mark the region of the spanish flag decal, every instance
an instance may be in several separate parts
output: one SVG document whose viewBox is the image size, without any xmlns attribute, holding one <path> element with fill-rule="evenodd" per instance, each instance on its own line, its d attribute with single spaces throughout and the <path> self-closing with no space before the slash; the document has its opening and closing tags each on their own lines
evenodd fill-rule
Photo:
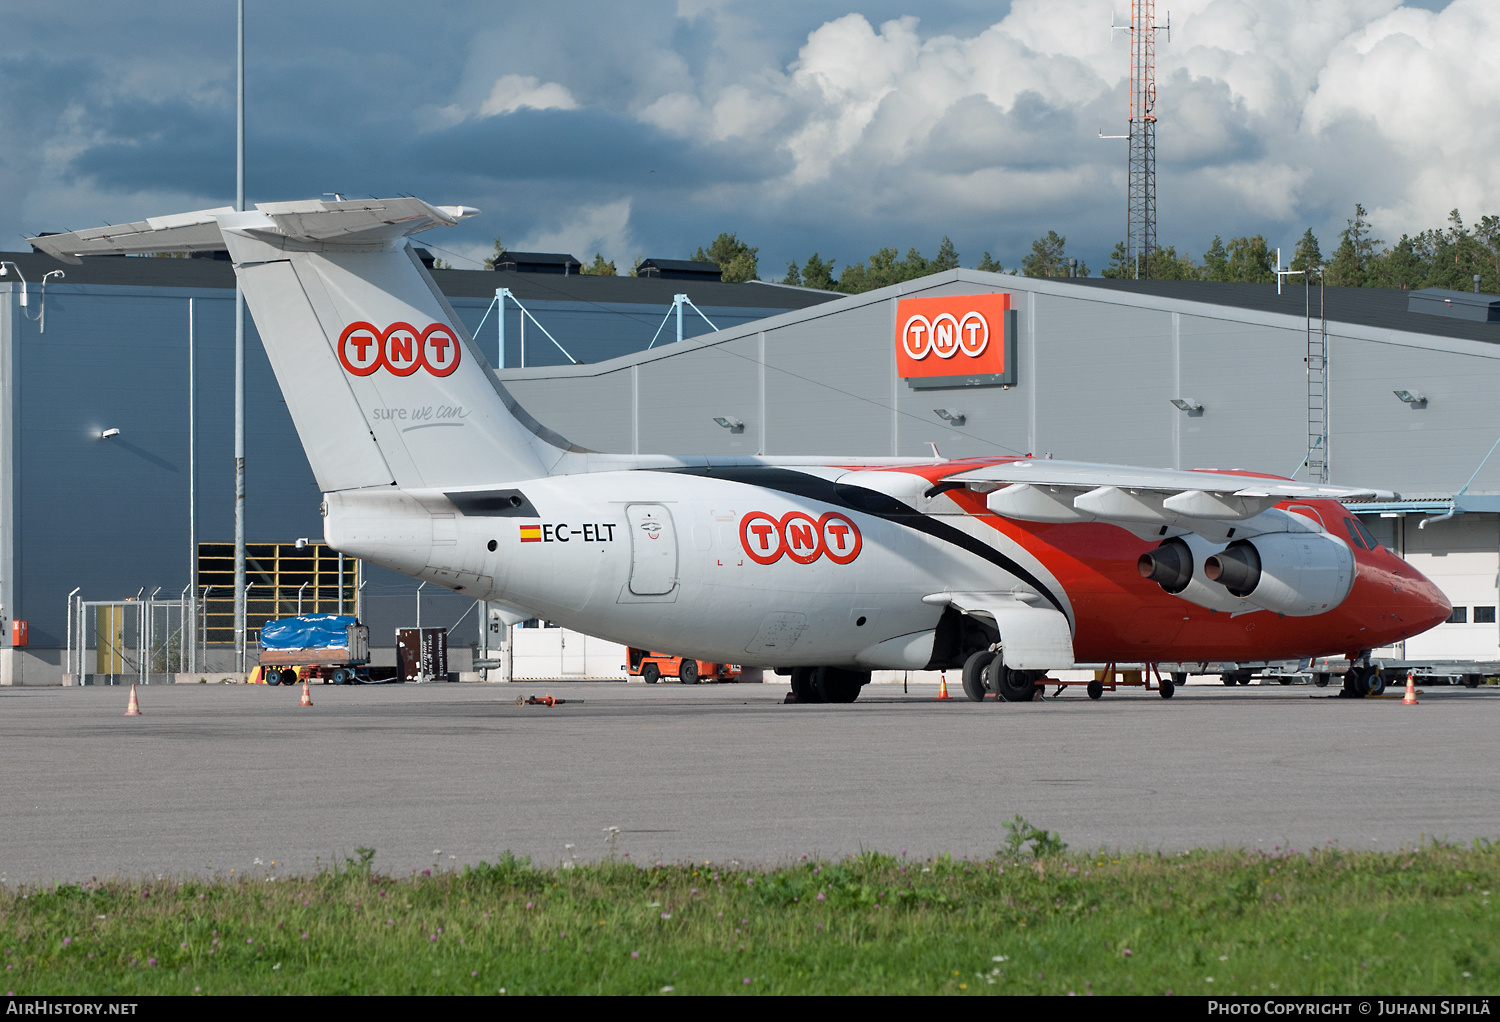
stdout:
<svg viewBox="0 0 1500 1022">
<path fill-rule="evenodd" d="M 520 534 L 520 542 L 524 543 L 541 541 L 541 527 L 538 523 L 537 525 L 523 525 L 519 526 Z"/>
</svg>

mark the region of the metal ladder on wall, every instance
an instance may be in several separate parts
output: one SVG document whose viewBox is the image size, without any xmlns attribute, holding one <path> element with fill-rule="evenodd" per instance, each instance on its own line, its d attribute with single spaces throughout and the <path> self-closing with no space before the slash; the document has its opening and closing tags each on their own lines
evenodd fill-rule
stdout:
<svg viewBox="0 0 1500 1022">
<path fill-rule="evenodd" d="M 1328 343 L 1326 313 L 1320 283 L 1320 327 L 1316 332 L 1312 328 L 1309 297 L 1306 319 L 1307 413 L 1308 434 L 1307 441 L 1307 477 L 1310 482 L 1325 483 L 1329 481 L 1328 431 L 1329 423 L 1328 388 Z"/>
</svg>

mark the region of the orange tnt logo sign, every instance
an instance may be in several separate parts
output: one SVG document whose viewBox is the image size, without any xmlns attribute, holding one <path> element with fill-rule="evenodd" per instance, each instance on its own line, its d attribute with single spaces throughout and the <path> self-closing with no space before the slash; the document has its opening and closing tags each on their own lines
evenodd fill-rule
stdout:
<svg viewBox="0 0 1500 1022">
<path fill-rule="evenodd" d="M 898 376 L 922 387 L 922 381 L 942 381 L 928 384 L 949 386 L 1014 382 L 1013 350 L 1014 342 L 1009 293 L 995 293 L 976 295 L 898 299 L 895 341 Z"/>
</svg>

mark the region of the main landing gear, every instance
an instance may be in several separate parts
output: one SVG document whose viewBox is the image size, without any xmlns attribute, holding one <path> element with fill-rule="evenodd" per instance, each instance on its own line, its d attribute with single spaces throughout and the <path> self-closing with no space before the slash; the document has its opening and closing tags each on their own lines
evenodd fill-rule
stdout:
<svg viewBox="0 0 1500 1022">
<path fill-rule="evenodd" d="M 992 693 L 1007 702 L 1025 702 L 1040 698 L 1043 690 L 1039 682 L 1046 672 L 1016 670 L 1006 666 L 998 653 L 982 650 L 969 655 L 962 669 L 962 685 L 966 696 L 973 701 L 982 701 Z"/>
<path fill-rule="evenodd" d="M 792 695 L 797 703 L 852 703 L 857 699 L 863 686 L 870 681 L 871 672 L 834 667 L 800 667 L 792 669 L 791 676 Z"/>
</svg>

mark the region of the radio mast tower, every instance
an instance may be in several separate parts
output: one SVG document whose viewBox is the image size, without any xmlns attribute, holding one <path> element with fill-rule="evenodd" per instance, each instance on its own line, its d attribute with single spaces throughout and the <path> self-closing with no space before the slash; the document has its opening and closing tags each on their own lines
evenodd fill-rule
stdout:
<svg viewBox="0 0 1500 1022">
<path fill-rule="evenodd" d="M 1150 256 L 1156 249 L 1156 204 L 1155 137 L 1156 126 L 1155 31 L 1170 31 L 1170 13 L 1165 25 L 1155 23 L 1155 0 L 1132 0 L 1132 14 L 1129 26 L 1111 26 L 1112 30 L 1129 31 L 1131 76 L 1128 171 L 1127 202 L 1127 253 L 1135 278 L 1150 277 Z"/>
</svg>

